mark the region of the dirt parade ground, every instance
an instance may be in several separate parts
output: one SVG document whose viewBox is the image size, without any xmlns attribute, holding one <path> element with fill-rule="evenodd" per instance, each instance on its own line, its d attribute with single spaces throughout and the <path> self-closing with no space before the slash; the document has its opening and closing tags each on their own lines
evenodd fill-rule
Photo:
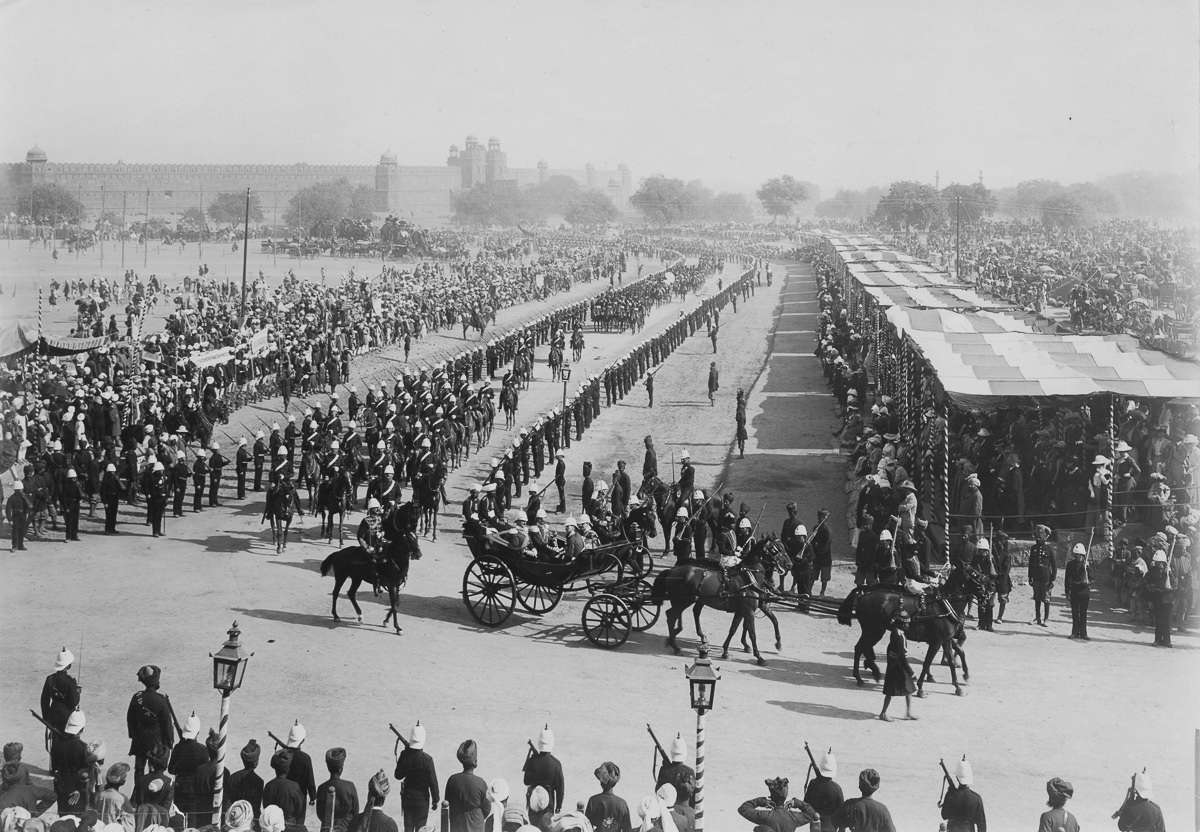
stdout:
<svg viewBox="0 0 1200 832">
<path fill-rule="evenodd" d="M 420 718 L 442 781 L 457 770 L 453 750 L 467 737 L 479 741 L 479 775 L 519 783 L 527 746 L 546 722 L 555 730 L 569 806 L 599 791 L 592 770 L 609 759 L 623 770 L 616 792 L 635 805 L 653 790 L 648 722 L 667 744 L 680 731 L 694 755 L 695 725 L 684 674 L 699 646 L 688 612 L 678 657 L 665 646 L 666 620 L 608 652 L 585 639 L 579 618 L 585 597 L 570 596 L 541 619 L 519 611 L 494 631 L 477 625 L 465 609 L 460 591 L 470 555 L 460 536 L 460 501 L 514 435 L 499 416 L 490 444 L 450 475 L 437 542 L 425 538 L 400 601 L 401 636 L 381 624 L 386 607 L 366 588 L 359 594 L 365 621 L 355 624 L 349 602 L 340 600 L 341 624 L 330 616 L 332 578 L 320 578 L 319 565 L 337 546 L 317 537 L 316 520 L 304 516 L 298 538 L 279 556 L 263 523 L 262 493 L 238 502 L 227 475 L 222 507 L 167 520 L 166 539 L 152 539 L 142 510 L 122 505 L 120 536 L 102 537 L 102 516 L 83 519 L 82 543 L 32 542 L 26 552 L 0 551 L 0 604 L 7 626 L 0 643 L 0 739 L 25 743 L 25 760 L 44 774 L 41 727 L 28 715 L 62 645 L 76 652 L 89 740 L 105 739 L 111 761 L 125 758 L 125 711 L 141 664 L 162 666 L 162 686 L 182 719 L 194 709 L 206 730 L 217 723 L 219 696 L 211 687 L 211 659 L 235 619 L 253 656 L 232 706 L 229 747 L 236 750 L 252 737 L 269 748 L 268 730 L 283 737 L 295 718 L 305 724 L 318 770 L 326 747 L 347 748 L 346 775 L 364 792 L 369 775 L 394 768 L 392 723 L 405 730 Z M 938 828 L 939 757 L 953 762 L 967 755 L 996 830 L 1031 828 L 1045 807 L 1045 780 L 1059 775 L 1076 785 L 1071 807 L 1084 829 L 1107 829 L 1134 770 L 1149 767 L 1165 817 L 1177 829 L 1193 812 L 1193 737 L 1200 694 L 1196 635 L 1177 636 L 1174 650 L 1151 649 L 1152 629 L 1131 625 L 1107 588 L 1093 593 L 1090 642 L 1069 641 L 1070 613 L 1058 587 L 1050 628 L 1033 627 L 1030 589 L 1018 580 L 1005 622 L 992 633 L 968 629 L 969 682 L 956 698 L 945 666 L 936 666 L 928 698 L 913 701 L 918 721 L 880 722 L 881 684 L 856 688 L 849 669 L 856 632 L 827 617 L 779 609 L 782 646 L 777 652 L 767 619 L 756 620 L 765 667 L 736 648 L 720 665 L 715 708 L 707 718 L 705 820 L 710 830 L 747 828 L 735 810 L 743 800 L 765 794 L 764 778 L 788 777 L 799 795 L 808 762 L 803 745 L 835 751 L 846 796 L 855 796 L 855 773 L 869 765 L 883 776 L 879 793 L 901 831 Z M 811 530 L 820 507 L 832 511 L 835 565 L 829 596 L 843 598 L 852 586 L 843 455 L 837 450 L 835 410 L 813 351 L 818 305 L 809 266 L 778 261 L 748 301 L 722 311 L 715 349 L 703 326 L 655 373 L 653 409 L 640 383 L 568 449 L 568 514 L 579 514 L 583 461 L 606 480 L 622 458 L 638 483 L 645 436 L 653 436 L 664 481 L 687 449 L 703 488 L 722 486 L 761 517 L 762 530 L 778 532 L 791 499 Z M 0 241 L 0 318 L 34 316 L 38 282 L 98 272 L 97 254 L 51 262 L 48 253 Z M 657 308 L 639 333 L 586 334 L 587 348 L 572 374 L 594 373 L 665 328 L 699 301 L 693 296 Z M 351 265 L 372 275 L 379 263 L 329 259 L 272 263 L 252 241 L 250 268 L 276 280 L 289 266 L 308 279 L 339 276 Z M 521 395 L 518 427 L 528 425 L 563 399 L 563 383 L 550 381 L 542 346 L 531 387 Z M 223 450 L 283 415 L 277 399 L 241 410 L 216 434 Z M 197 251 L 148 253 L 129 246 L 126 268 L 194 275 Z M 497 332 L 608 287 L 596 283 L 499 313 Z M 367 379 L 394 377 L 403 359 L 385 351 L 356 359 L 352 381 L 364 393 Z M 456 331 L 429 336 L 414 345 L 413 361 L 431 360 L 468 346 Z M 747 391 L 749 439 L 742 459 L 733 444 L 735 393 Z M 709 609 L 701 620 L 717 657 L 731 619 Z M 211 271 L 240 278 L 241 257 L 212 245 Z M 721 387 L 711 407 L 706 388 L 709 363 L 717 362 Z M 60 306 L 45 324 L 64 334 L 72 311 Z M 112 249 L 105 254 L 105 274 L 121 276 Z M 363 513 L 347 518 L 347 544 Z M 741 272 L 730 263 L 722 277 L 725 286 Z M 663 565 L 661 529 L 653 552 Z M 700 297 L 718 291 L 714 275 Z"/>
</svg>

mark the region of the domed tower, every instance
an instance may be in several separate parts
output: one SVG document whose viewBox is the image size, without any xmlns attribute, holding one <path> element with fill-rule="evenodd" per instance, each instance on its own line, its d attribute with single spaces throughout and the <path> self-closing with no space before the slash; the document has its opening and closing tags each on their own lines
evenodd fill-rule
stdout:
<svg viewBox="0 0 1200 832">
<path fill-rule="evenodd" d="M 489 139 L 486 157 L 486 182 L 492 182 L 507 179 L 507 164 L 506 153 L 502 152 L 499 139 L 494 136 Z"/>
<path fill-rule="evenodd" d="M 375 171 L 375 210 L 383 212 L 393 212 L 399 209 L 399 182 L 397 157 L 389 149 L 381 155 L 380 159 Z"/>
<path fill-rule="evenodd" d="M 462 171 L 462 187 L 470 188 L 477 184 L 485 181 L 487 172 L 487 151 L 474 134 L 466 136 L 464 148 L 459 157 Z"/>
<path fill-rule="evenodd" d="M 595 166 L 590 162 L 588 162 L 585 167 L 586 181 L 586 187 L 593 190 L 596 186 Z"/>
<path fill-rule="evenodd" d="M 548 165 L 544 159 L 537 162 L 538 180 L 539 184 L 544 184 L 547 180 L 549 176 L 548 171 Z"/>
<path fill-rule="evenodd" d="M 27 152 L 25 161 L 29 174 L 31 185 L 44 184 L 46 180 L 47 163 L 48 159 L 46 152 L 36 144 Z"/>
</svg>

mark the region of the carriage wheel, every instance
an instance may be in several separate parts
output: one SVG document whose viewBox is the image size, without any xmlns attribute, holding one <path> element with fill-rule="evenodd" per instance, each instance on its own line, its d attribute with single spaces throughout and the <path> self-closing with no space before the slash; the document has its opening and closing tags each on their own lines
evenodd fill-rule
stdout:
<svg viewBox="0 0 1200 832">
<path fill-rule="evenodd" d="M 603 552 L 593 558 L 591 571 L 595 574 L 584 582 L 590 595 L 605 591 L 609 587 L 622 581 L 624 574 L 624 564 L 611 552 Z"/>
<path fill-rule="evenodd" d="M 563 589 L 559 587 L 546 587 L 518 581 L 516 585 L 516 597 L 521 606 L 530 613 L 537 615 L 543 615 L 552 611 L 559 603 L 563 595 Z"/>
<path fill-rule="evenodd" d="M 625 600 L 631 611 L 632 626 L 635 631 L 642 632 L 648 630 L 653 627 L 659 618 L 661 610 L 661 605 L 651 600 L 651 584 L 644 579 L 640 579 L 630 585 L 630 595 Z"/>
<path fill-rule="evenodd" d="M 485 627 L 496 627 L 506 621 L 514 609 L 516 596 L 514 578 L 508 567 L 500 560 L 490 555 L 472 561 L 464 574 L 462 592 L 464 602 L 473 618 Z"/>
<path fill-rule="evenodd" d="M 600 593 L 590 598 L 586 603 L 582 612 L 582 625 L 586 636 L 595 645 L 605 649 L 615 649 L 627 640 L 632 628 L 632 622 L 630 610 L 626 603 L 616 596 L 606 593 Z"/>
</svg>

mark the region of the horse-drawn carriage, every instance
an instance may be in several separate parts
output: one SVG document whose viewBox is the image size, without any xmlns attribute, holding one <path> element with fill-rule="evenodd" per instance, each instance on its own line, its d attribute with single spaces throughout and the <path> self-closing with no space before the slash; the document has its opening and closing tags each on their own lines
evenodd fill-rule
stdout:
<svg viewBox="0 0 1200 832">
<path fill-rule="evenodd" d="M 464 575 L 462 587 L 463 601 L 473 618 L 486 627 L 498 627 L 508 619 L 517 604 L 533 615 L 545 615 L 556 608 L 565 593 L 587 592 L 589 596 L 581 615 L 584 634 L 594 645 L 613 650 L 626 641 L 632 631 L 647 631 L 658 621 L 660 606 L 651 600 L 651 585 L 644 577 L 647 561 L 639 557 L 637 544 L 621 541 L 585 551 L 576 558 L 567 560 L 555 548 L 543 547 L 528 552 L 517 549 L 492 532 L 468 536 L 467 541 L 473 557 Z"/>
</svg>

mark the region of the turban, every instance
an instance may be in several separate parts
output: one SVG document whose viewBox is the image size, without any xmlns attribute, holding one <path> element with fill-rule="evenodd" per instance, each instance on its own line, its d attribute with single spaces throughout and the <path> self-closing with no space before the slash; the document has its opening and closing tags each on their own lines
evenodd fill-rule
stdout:
<svg viewBox="0 0 1200 832">
<path fill-rule="evenodd" d="M 325 757 L 327 765 L 339 767 L 343 767 L 346 759 L 346 750 L 340 747 L 336 747 L 327 750 Z"/>
<path fill-rule="evenodd" d="M 215 754 L 218 750 L 220 746 L 220 738 L 218 734 L 214 729 L 210 728 L 206 741 L 206 747 L 210 752 Z"/>
<path fill-rule="evenodd" d="M 859 789 L 864 795 L 868 795 L 874 792 L 879 788 L 881 781 L 880 776 L 876 770 L 872 769 L 863 769 L 859 775 Z"/>
<path fill-rule="evenodd" d="M 602 788 L 609 788 L 616 785 L 620 779 L 620 770 L 616 763 L 606 761 L 597 768 L 594 773 Z"/>
<path fill-rule="evenodd" d="M 110 766 L 106 774 L 106 784 L 110 785 L 119 786 L 125 783 L 131 767 L 126 763 L 122 762 L 118 762 Z"/>
<path fill-rule="evenodd" d="M 164 769 L 168 764 L 170 757 L 171 749 L 164 744 L 160 742 L 146 755 L 149 762 L 159 769 Z"/>
<path fill-rule="evenodd" d="M 137 677 L 140 682 L 156 688 L 159 684 L 161 671 L 159 667 L 151 665 L 146 665 L 138 670 Z"/>
<path fill-rule="evenodd" d="M 3 750 L 3 758 L 4 762 L 18 762 L 22 759 L 23 745 L 19 742 L 9 742 L 4 745 Z"/>
<path fill-rule="evenodd" d="M 545 812 L 549 807 L 549 795 L 545 788 L 541 786 L 537 786 L 530 792 L 529 799 L 529 807 L 532 812 Z"/>
<path fill-rule="evenodd" d="M 550 828 L 550 832 L 593 832 L 593 827 L 582 812 L 578 811 L 566 812 L 556 816 Z"/>
<path fill-rule="evenodd" d="M 789 783 L 788 778 L 779 777 L 766 780 L 765 783 L 769 791 L 773 794 L 780 793 L 784 795 L 787 791 Z"/>
<path fill-rule="evenodd" d="M 368 786 L 368 792 L 384 799 L 390 793 L 390 783 L 383 769 L 380 769 L 370 780 Z"/>
<path fill-rule="evenodd" d="M 279 773 L 285 773 L 290 768 L 293 756 L 290 748 L 280 748 L 272 755 L 271 762 L 272 769 Z"/>
<path fill-rule="evenodd" d="M 457 750 L 456 755 L 459 762 L 465 766 L 476 767 L 478 759 L 478 752 L 477 745 L 474 740 L 469 739 L 460 744 Z"/>
<path fill-rule="evenodd" d="M 24 779 L 27 771 L 23 764 L 18 761 L 12 761 L 4 764 L 2 772 L 0 772 L 0 779 L 6 787 L 17 783 Z"/>
<path fill-rule="evenodd" d="M 240 753 L 243 764 L 253 768 L 258 764 L 260 757 L 261 749 L 255 739 L 251 739 L 243 748 Z"/>
<path fill-rule="evenodd" d="M 31 815 L 29 811 L 23 807 L 19 806 L 5 808 L 0 815 L 0 828 L 5 832 L 15 832 L 25 826 L 25 823 L 31 819 Z"/>
<path fill-rule="evenodd" d="M 1051 798 L 1058 796 L 1064 799 L 1073 797 L 1073 787 L 1069 782 L 1057 777 L 1048 781 L 1046 786 L 1048 794 Z"/>
<path fill-rule="evenodd" d="M 225 814 L 225 826 L 229 832 L 250 832 L 253 820 L 253 812 L 251 804 L 244 800 L 238 800 L 231 805 Z"/>
<path fill-rule="evenodd" d="M 671 783 L 664 783 L 656 792 L 656 796 L 664 803 L 669 806 L 675 805 L 678 799 L 677 789 Z"/>
<path fill-rule="evenodd" d="M 285 821 L 283 811 L 279 806 L 272 805 L 263 807 L 260 819 L 260 829 L 264 832 L 283 832 L 285 825 Z"/>
</svg>

